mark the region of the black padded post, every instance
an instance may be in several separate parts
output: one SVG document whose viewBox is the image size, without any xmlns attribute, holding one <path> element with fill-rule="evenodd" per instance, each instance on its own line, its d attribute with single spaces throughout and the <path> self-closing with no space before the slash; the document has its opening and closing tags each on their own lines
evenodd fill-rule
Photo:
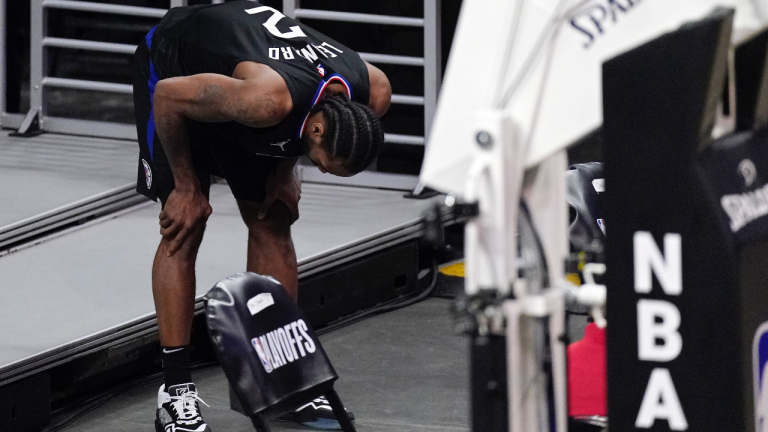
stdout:
<svg viewBox="0 0 768 432">
<path fill-rule="evenodd" d="M 696 431 L 749 430 L 745 422 L 751 400 L 741 374 L 741 347 L 734 261 L 717 214 L 700 181 L 695 162 L 712 144 L 711 134 L 727 71 L 727 62 L 734 13 L 732 9 L 718 9 L 705 19 L 689 24 L 605 62 L 603 67 L 605 196 L 607 286 L 608 406 L 611 431 L 684 430 Z M 654 338 L 662 322 L 674 329 Z M 650 257 L 663 259 L 666 267 L 650 263 Z M 662 402 L 664 409 L 653 411 Z"/>
<path fill-rule="evenodd" d="M 737 103 L 736 117 L 737 121 L 737 129 L 741 131 L 758 130 L 768 125 L 768 27 L 742 41 L 735 47 L 735 64 Z"/>
</svg>

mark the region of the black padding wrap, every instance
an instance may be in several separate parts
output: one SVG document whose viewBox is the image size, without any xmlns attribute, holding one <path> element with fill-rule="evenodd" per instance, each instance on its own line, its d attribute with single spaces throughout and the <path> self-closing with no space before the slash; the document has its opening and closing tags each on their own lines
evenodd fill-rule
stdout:
<svg viewBox="0 0 768 432">
<path fill-rule="evenodd" d="M 603 218 L 601 196 L 594 187 L 593 180 L 603 179 L 603 169 L 601 164 L 597 162 L 577 164 L 570 167 L 566 174 L 567 188 L 567 202 L 570 214 L 569 240 L 573 251 L 593 251 L 595 246 L 603 247 L 604 242 L 604 236 L 597 220 Z"/>
<path fill-rule="evenodd" d="M 268 418 L 284 414 L 327 392 L 338 377 L 316 336 L 300 309 L 275 279 L 253 273 L 240 273 L 218 282 L 205 296 L 205 309 L 210 337 L 223 369 L 244 413 L 251 416 L 260 414 Z"/>
</svg>

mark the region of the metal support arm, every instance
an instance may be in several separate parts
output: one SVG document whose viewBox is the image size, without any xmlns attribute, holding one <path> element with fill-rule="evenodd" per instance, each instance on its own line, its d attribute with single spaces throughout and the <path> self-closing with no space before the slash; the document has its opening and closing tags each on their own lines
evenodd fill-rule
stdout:
<svg viewBox="0 0 768 432">
<path fill-rule="evenodd" d="M 502 304 L 476 311 L 475 321 L 482 324 L 478 329 L 479 333 L 506 334 L 509 425 L 509 432 L 536 432 L 549 431 L 549 417 L 554 413 L 556 432 L 565 431 L 567 423 L 565 345 L 561 338 L 564 332 L 565 287 L 563 261 L 568 253 L 567 234 L 567 214 L 565 204 L 565 172 L 568 164 L 565 152 L 559 152 L 543 161 L 534 169 L 526 172 L 525 167 L 527 148 L 508 112 L 502 111 L 480 111 L 476 118 L 474 131 L 475 142 L 482 150 L 469 170 L 464 197 L 466 202 L 479 202 L 479 215 L 467 223 L 465 233 L 466 293 L 469 297 L 491 292 Z M 519 250 L 533 247 L 538 261 L 524 265 L 538 268 L 542 287 L 530 278 L 518 278 L 521 268 Z M 543 365 L 544 339 L 550 340 L 555 406 L 547 410 L 547 382 Z M 519 205 L 521 199 L 526 202 L 535 241 L 525 240 L 518 229 Z M 548 318 L 549 325 L 544 327 L 542 318 Z"/>
</svg>

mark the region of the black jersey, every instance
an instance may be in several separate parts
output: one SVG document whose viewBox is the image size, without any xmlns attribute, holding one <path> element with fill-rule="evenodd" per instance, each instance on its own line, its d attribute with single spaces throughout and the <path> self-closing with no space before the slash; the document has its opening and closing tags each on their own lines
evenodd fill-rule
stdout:
<svg viewBox="0 0 768 432">
<path fill-rule="evenodd" d="M 205 128 L 211 128 L 223 139 L 247 143 L 256 154 L 280 157 L 294 157 L 302 154 L 300 139 L 309 111 L 317 101 L 326 85 L 334 81 L 342 83 L 351 99 L 364 104 L 369 102 L 369 84 L 367 67 L 358 54 L 341 44 L 269 7 L 253 1 L 237 1 L 220 4 L 172 8 L 148 37 L 154 72 L 159 79 L 203 73 L 215 73 L 231 76 L 239 62 L 251 61 L 267 65 L 279 73 L 286 83 L 292 98 L 293 110 L 279 125 L 266 128 L 251 128 L 236 122 L 206 123 Z"/>
</svg>

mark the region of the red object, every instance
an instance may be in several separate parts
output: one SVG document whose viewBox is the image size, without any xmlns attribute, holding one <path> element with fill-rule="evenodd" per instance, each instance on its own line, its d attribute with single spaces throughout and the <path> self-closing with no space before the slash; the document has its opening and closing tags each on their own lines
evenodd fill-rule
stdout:
<svg viewBox="0 0 768 432">
<path fill-rule="evenodd" d="M 569 416 L 573 417 L 580 416 L 607 416 L 607 394 L 606 345 L 605 329 L 601 329 L 591 322 L 586 328 L 584 338 L 568 346 L 568 372 Z"/>
</svg>

